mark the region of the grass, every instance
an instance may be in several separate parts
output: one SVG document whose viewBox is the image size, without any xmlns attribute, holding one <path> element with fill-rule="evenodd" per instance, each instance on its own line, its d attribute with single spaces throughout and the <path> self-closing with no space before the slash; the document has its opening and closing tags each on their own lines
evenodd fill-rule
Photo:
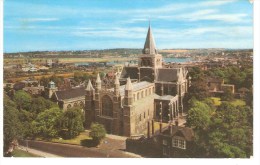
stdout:
<svg viewBox="0 0 260 165">
<path fill-rule="evenodd" d="M 232 105 L 237 106 L 242 106 L 246 105 L 245 101 L 240 99 L 235 99 L 232 101 L 227 101 L 230 102 Z M 217 106 L 221 105 L 222 102 L 228 102 L 226 101 L 220 101 L 222 100 L 218 97 L 211 97 L 211 99 L 212 99 L 215 106 Z"/>
<path fill-rule="evenodd" d="M 216 107 L 217 106 L 221 105 L 221 99 L 217 97 L 211 97 L 212 101 L 213 99 L 213 103 Z"/>
<path fill-rule="evenodd" d="M 236 99 L 233 101 L 231 101 L 231 105 L 232 104 L 235 106 L 242 106 L 246 105 L 245 101 L 240 99 Z"/>
<path fill-rule="evenodd" d="M 82 132 L 81 134 L 80 132 L 80 135 L 72 139 L 52 139 L 51 142 L 61 143 L 70 144 L 81 145 L 82 141 L 87 140 L 91 140 L 92 138 L 86 135 L 86 132 Z"/>
<path fill-rule="evenodd" d="M 12 156 L 15 157 L 40 157 L 40 156 L 27 152 L 19 149 L 15 149 L 12 153 Z"/>
</svg>

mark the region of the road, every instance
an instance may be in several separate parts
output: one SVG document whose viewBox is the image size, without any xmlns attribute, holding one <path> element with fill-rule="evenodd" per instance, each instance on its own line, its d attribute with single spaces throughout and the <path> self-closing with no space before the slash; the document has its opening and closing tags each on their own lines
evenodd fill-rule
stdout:
<svg viewBox="0 0 260 165">
<path fill-rule="evenodd" d="M 45 152 L 63 157 L 88 157 L 101 158 L 99 157 L 108 158 L 106 157 L 117 158 L 121 157 L 128 158 L 134 158 L 139 157 L 141 156 L 137 155 L 120 150 L 103 149 L 92 147 L 94 148 L 89 148 L 77 145 L 73 145 L 56 143 L 47 142 L 39 141 L 28 140 L 28 147 L 34 149 L 39 150 Z M 20 145 L 25 146 L 27 146 L 26 141 L 19 141 Z"/>
</svg>

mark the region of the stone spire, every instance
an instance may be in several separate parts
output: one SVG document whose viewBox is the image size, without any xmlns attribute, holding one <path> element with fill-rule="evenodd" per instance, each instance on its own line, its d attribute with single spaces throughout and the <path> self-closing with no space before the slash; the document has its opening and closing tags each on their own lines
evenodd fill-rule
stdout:
<svg viewBox="0 0 260 165">
<path fill-rule="evenodd" d="M 151 27 L 149 22 L 149 27 L 145 43 L 143 50 L 143 54 L 157 54 L 157 51 L 155 43 L 152 32 Z"/>
<path fill-rule="evenodd" d="M 89 79 L 86 89 L 86 91 L 90 91 L 94 90 L 94 89 L 90 80 Z"/>
<path fill-rule="evenodd" d="M 96 83 L 96 88 L 97 90 L 101 90 L 101 81 L 99 73 L 97 74 Z"/>
<path fill-rule="evenodd" d="M 117 74 L 115 77 L 115 83 L 114 84 L 116 85 L 120 85 L 119 79 Z"/>
<path fill-rule="evenodd" d="M 128 77 L 127 80 L 127 82 L 125 86 L 125 90 L 132 90 L 133 88 L 130 77 Z"/>
<path fill-rule="evenodd" d="M 99 73 L 97 75 L 96 83 L 101 83 L 101 81 Z"/>
<path fill-rule="evenodd" d="M 117 74 L 115 78 L 114 89 L 114 94 L 117 96 L 119 96 L 120 92 L 119 86 L 120 88 L 120 84 L 119 79 Z"/>
</svg>

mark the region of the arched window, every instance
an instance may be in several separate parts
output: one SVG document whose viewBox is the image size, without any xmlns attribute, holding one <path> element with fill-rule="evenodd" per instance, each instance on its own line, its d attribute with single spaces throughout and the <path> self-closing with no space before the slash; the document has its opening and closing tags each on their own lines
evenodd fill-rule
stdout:
<svg viewBox="0 0 260 165">
<path fill-rule="evenodd" d="M 147 88 L 145 91 L 145 98 L 147 95 Z"/>
<path fill-rule="evenodd" d="M 67 106 L 67 110 L 68 109 L 72 107 L 71 104 L 68 104 Z"/>
<path fill-rule="evenodd" d="M 139 100 L 139 91 L 137 94 L 137 100 Z"/>
<path fill-rule="evenodd" d="M 113 103 L 110 97 L 106 95 L 107 96 L 103 96 L 102 101 L 102 115 L 107 116 L 111 116 L 112 118 L 113 114 Z"/>
<path fill-rule="evenodd" d="M 83 101 L 80 101 L 80 104 L 79 104 L 82 109 L 84 106 L 84 105 Z"/>
<path fill-rule="evenodd" d="M 79 106 L 78 105 L 76 101 L 73 105 L 75 107 Z"/>
<path fill-rule="evenodd" d="M 145 97 L 143 95 L 143 90 L 141 93 L 141 98 Z"/>
</svg>

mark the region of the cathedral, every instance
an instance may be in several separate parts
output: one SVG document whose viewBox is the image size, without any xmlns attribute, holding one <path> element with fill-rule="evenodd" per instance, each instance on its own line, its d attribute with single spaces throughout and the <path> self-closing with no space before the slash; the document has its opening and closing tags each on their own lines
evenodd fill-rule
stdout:
<svg viewBox="0 0 260 165">
<path fill-rule="evenodd" d="M 116 76 L 114 83 L 114 87 L 110 89 L 103 89 L 101 80 L 99 74 L 94 85 L 89 81 L 86 88 L 85 103 L 85 115 L 86 127 L 90 127 L 92 122 L 97 122 L 102 124 L 105 126 L 107 133 L 124 136 L 136 136 L 145 134 L 150 131 L 150 126 L 154 121 L 167 122 L 176 122 L 183 113 L 183 98 L 188 89 L 189 83 L 187 76 L 188 71 L 184 67 L 170 68 L 164 68 L 162 55 L 158 54 L 152 32 L 151 26 L 150 25 L 148 31 L 142 54 L 138 57 L 138 66 L 125 66 L 120 74 Z"/>
</svg>

